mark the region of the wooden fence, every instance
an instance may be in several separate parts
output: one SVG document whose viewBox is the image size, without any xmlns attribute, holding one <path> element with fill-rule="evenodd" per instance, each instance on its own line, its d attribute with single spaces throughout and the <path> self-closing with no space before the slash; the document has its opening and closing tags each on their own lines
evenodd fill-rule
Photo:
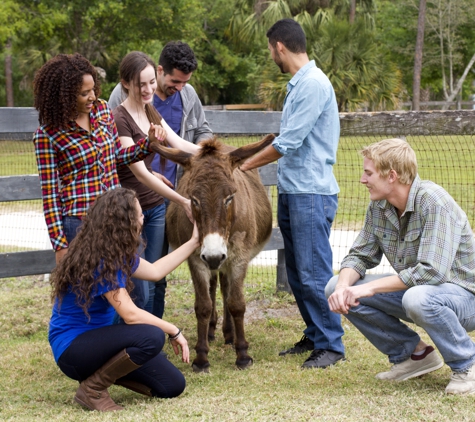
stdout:
<svg viewBox="0 0 475 422">
<path fill-rule="evenodd" d="M 393 137 L 400 137 L 424 135 L 475 135 L 475 110 L 462 110 L 458 111 L 347 113 L 340 114 L 341 136 L 356 137 L 360 136 Z M 223 111 L 205 110 L 206 116 L 214 133 L 234 135 L 243 134 L 259 135 L 279 132 L 281 113 L 261 111 Z M 0 278 L 25 275 L 50 273 L 55 264 L 53 250 L 41 250 L 0 254 Z M 0 139 L 19 140 L 30 140 L 38 124 L 36 111 L 32 108 L 0 108 Z M 17 201 L 41 198 L 40 182 L 37 175 L 14 176 L 0 177 L 0 202 Z M 279 228 L 274 228 L 272 237 L 263 250 L 278 250 L 277 279 L 277 289 L 282 290 L 289 290 L 286 279 L 282 239 Z M 276 164 L 271 164 L 260 169 L 261 178 L 266 186 L 276 185 Z"/>
</svg>

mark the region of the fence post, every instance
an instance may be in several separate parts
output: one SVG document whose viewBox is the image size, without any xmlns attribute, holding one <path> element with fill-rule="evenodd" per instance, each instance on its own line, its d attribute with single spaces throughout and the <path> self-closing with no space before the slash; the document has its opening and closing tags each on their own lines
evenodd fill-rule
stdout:
<svg viewBox="0 0 475 422">
<path fill-rule="evenodd" d="M 290 286 L 288 283 L 286 269 L 285 256 L 284 249 L 277 249 L 278 256 L 277 261 L 277 281 L 276 285 L 277 287 L 277 291 L 281 291 L 289 293 L 292 293 Z"/>
</svg>

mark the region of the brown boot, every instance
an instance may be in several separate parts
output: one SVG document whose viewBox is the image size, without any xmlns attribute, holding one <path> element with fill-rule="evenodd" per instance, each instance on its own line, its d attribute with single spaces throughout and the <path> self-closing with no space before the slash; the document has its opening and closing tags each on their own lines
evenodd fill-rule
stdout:
<svg viewBox="0 0 475 422">
<path fill-rule="evenodd" d="M 115 385 L 119 385 L 138 393 L 147 396 L 152 397 L 151 388 L 145 385 L 135 381 L 126 379 L 120 379 L 116 380 Z"/>
<path fill-rule="evenodd" d="M 108 361 L 92 375 L 85 380 L 81 382 L 74 399 L 78 403 L 92 410 L 109 411 L 123 410 L 124 408 L 114 403 L 107 390 L 117 379 L 122 377 L 140 367 L 130 360 L 130 357 L 124 349 Z"/>
</svg>

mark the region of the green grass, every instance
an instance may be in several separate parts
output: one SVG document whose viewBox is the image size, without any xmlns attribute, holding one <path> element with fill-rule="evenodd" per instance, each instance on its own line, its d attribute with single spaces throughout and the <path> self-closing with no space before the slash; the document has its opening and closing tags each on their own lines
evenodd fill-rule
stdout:
<svg viewBox="0 0 475 422">
<path fill-rule="evenodd" d="M 0 140 L 0 176 L 31 174 L 37 174 L 36 158 L 34 152 L 34 146 L 32 141 L 16 141 Z"/>
<path fill-rule="evenodd" d="M 111 387 L 110 392 L 114 400 L 125 407 L 124 411 L 114 414 L 101 414 L 84 410 L 72 400 L 78 384 L 61 373 L 55 364 L 47 340 L 47 325 L 50 313 L 49 286 L 38 278 L 0 279 L 0 387 L 0 421 L 159 421 L 338 421 L 475 421 L 474 396 L 445 396 L 443 392 L 451 373 L 446 366 L 435 373 L 401 383 L 391 383 L 375 380 L 374 374 L 388 369 L 387 360 L 372 347 L 351 324 L 344 320 L 347 361 L 325 370 L 300 370 L 304 356 L 279 357 L 277 352 L 289 346 L 300 338 L 303 325 L 292 296 L 275 292 L 274 285 L 252 278 L 245 284 L 248 307 L 246 331 L 255 365 L 248 370 L 239 371 L 234 368 L 235 354 L 231 347 L 225 346 L 219 332 L 210 352 L 211 370 L 209 374 L 194 374 L 190 366 L 182 363 L 166 347 L 171 359 L 185 375 L 188 387 L 180 397 L 170 400 L 147 398 L 117 386 Z M 192 285 L 189 281 L 171 280 L 167 293 L 166 318 L 183 328 L 192 349 L 196 340 Z"/>
</svg>

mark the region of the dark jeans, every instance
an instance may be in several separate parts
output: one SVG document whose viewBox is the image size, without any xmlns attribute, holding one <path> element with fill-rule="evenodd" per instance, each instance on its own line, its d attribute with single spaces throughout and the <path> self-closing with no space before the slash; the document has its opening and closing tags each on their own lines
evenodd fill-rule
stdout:
<svg viewBox="0 0 475 422">
<path fill-rule="evenodd" d="M 81 219 L 77 217 L 70 217 L 67 216 L 63 217 L 63 230 L 66 238 L 68 242 L 68 244 L 72 242 L 72 241 L 76 236 L 79 229 L 82 223 Z"/>
<path fill-rule="evenodd" d="M 337 195 L 300 194 L 278 194 L 278 221 L 284 242 L 287 274 L 289 284 L 294 295 L 301 314 L 307 326 L 303 333 L 314 343 L 314 349 L 329 350 L 339 353 L 344 353 L 344 347 L 342 341 L 343 332 L 340 315 L 331 312 L 324 291 L 327 282 L 333 276 L 332 263 L 332 251 L 329 239 L 331 226 L 337 210 Z"/>
<path fill-rule="evenodd" d="M 159 353 L 162 349 L 165 341 L 165 333 L 159 328 L 151 325 L 143 324 L 130 325 L 118 324 L 91 330 L 78 336 L 65 351 L 58 360 L 58 365 L 62 372 L 69 377 L 80 382 L 91 375 L 124 348 L 134 363 L 142 366 L 122 378 L 138 382 L 151 388 L 153 397 L 170 398 L 178 396 L 184 391 L 186 384 L 183 374 L 165 357 Z"/>
</svg>

